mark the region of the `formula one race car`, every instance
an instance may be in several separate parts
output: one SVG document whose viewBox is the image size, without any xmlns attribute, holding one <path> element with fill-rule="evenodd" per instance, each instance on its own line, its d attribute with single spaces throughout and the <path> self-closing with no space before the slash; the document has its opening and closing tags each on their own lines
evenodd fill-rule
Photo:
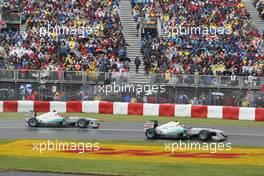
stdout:
<svg viewBox="0 0 264 176">
<path fill-rule="evenodd" d="M 98 120 L 92 118 L 76 117 L 63 117 L 63 115 L 58 114 L 56 111 L 50 112 L 37 116 L 36 114 L 37 113 L 32 111 L 27 114 L 26 121 L 30 127 L 37 127 L 41 126 L 50 127 L 48 126 L 55 127 L 68 127 L 91 128 L 99 128 L 99 124 Z"/>
<path fill-rule="evenodd" d="M 168 139 L 188 139 L 197 138 L 202 141 L 206 141 L 213 140 L 219 142 L 226 140 L 227 138 L 223 131 L 210 128 L 200 128 L 192 127 L 188 128 L 183 125 L 182 125 L 177 121 L 173 121 L 160 126 L 158 126 L 158 121 L 149 121 L 145 123 L 144 128 L 145 134 L 148 140 L 149 139 L 165 138 Z"/>
</svg>

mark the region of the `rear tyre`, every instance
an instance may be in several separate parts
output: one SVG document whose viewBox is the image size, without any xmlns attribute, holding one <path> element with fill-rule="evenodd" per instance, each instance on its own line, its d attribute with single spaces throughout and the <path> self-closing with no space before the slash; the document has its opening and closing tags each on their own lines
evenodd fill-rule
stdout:
<svg viewBox="0 0 264 176">
<path fill-rule="evenodd" d="M 86 120 L 84 119 L 79 119 L 77 122 L 78 127 L 81 128 L 87 128 L 88 124 Z"/>
<path fill-rule="evenodd" d="M 28 125 L 31 127 L 37 127 L 38 126 L 38 122 L 36 118 L 30 118 L 28 122 Z"/>
<path fill-rule="evenodd" d="M 150 128 L 152 129 L 148 129 L 145 134 L 148 140 L 149 139 L 155 139 L 156 137 L 156 132 L 154 128 Z"/>
<path fill-rule="evenodd" d="M 211 139 L 211 135 L 209 131 L 205 130 L 202 130 L 199 134 L 199 136 L 198 136 L 201 141 L 207 141 Z"/>
</svg>

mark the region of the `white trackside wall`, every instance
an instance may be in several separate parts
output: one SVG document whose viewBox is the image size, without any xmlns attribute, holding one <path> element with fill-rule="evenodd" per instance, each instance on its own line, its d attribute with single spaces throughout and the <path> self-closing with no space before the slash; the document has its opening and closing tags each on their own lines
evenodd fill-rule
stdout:
<svg viewBox="0 0 264 176">
<path fill-rule="evenodd" d="M 113 114 L 118 115 L 127 115 L 128 113 L 128 103 L 116 102 L 114 103 L 113 104 Z"/>
<path fill-rule="evenodd" d="M 159 104 L 143 104 L 143 115 L 146 116 L 159 116 Z"/>
<path fill-rule="evenodd" d="M 241 107 L 239 110 L 239 120 L 255 120 L 255 108 L 249 108 Z"/>
<path fill-rule="evenodd" d="M 221 106 L 208 106 L 208 118 L 216 118 L 221 119 L 223 116 L 223 107 Z"/>
<path fill-rule="evenodd" d="M 82 112 L 91 113 L 99 113 L 99 101 L 83 101 L 82 104 Z"/>
<path fill-rule="evenodd" d="M 54 111 L 61 112 L 67 112 L 66 107 L 66 102 L 61 102 L 51 101 L 50 104 L 50 110 L 52 111 L 56 110 Z"/>
<path fill-rule="evenodd" d="M 35 110 L 34 109 L 34 102 L 32 101 L 18 101 L 18 112 L 27 112 Z"/>
<path fill-rule="evenodd" d="M 175 106 L 175 116 L 180 117 L 191 117 L 191 105 L 179 105 Z"/>
<path fill-rule="evenodd" d="M 160 116 L 182 117 L 203 118 L 223 119 L 234 120 L 243 120 L 260 121 L 264 121 L 264 108 L 251 108 L 241 107 L 219 106 L 195 106 L 191 105 L 167 104 L 128 103 L 118 102 L 111 102 L 89 101 L 78 101 L 64 102 L 52 101 L 48 102 L 38 101 L 0 101 L 0 112 L 27 112 L 31 111 L 42 112 L 47 112 L 55 110 L 58 112 L 77 112 L 105 114 L 125 115 Z"/>
</svg>

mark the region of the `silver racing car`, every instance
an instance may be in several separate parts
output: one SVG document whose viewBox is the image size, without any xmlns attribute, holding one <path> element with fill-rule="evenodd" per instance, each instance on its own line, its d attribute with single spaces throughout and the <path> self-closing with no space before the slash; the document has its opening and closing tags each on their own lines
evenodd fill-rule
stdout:
<svg viewBox="0 0 264 176">
<path fill-rule="evenodd" d="M 81 117 L 63 117 L 63 115 L 59 114 L 55 111 L 42 114 L 37 116 L 36 112 L 35 112 L 32 111 L 27 114 L 26 121 L 30 127 L 38 127 L 42 126 L 49 127 L 49 126 L 54 127 L 70 127 L 89 128 L 99 128 L 99 124 L 100 125 L 97 119 Z"/>
<path fill-rule="evenodd" d="M 183 125 L 181 125 L 178 121 L 174 121 L 158 126 L 158 121 L 149 121 L 145 123 L 144 128 L 145 134 L 148 140 L 149 139 L 165 138 L 172 139 L 188 139 L 197 138 L 202 141 L 206 141 L 213 140 L 219 142 L 223 141 L 227 139 L 227 135 L 225 135 L 223 131 L 215 129 L 209 128 L 200 128 L 192 127 L 188 128 Z"/>
</svg>

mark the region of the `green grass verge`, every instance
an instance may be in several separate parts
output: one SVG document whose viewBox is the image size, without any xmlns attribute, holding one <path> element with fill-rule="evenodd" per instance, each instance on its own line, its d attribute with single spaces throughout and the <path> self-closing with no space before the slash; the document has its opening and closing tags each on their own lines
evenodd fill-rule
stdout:
<svg viewBox="0 0 264 176">
<path fill-rule="evenodd" d="M 1 139 L 0 140 L 0 145 L 10 143 L 15 141 L 10 139 L 11 140 Z"/>
<path fill-rule="evenodd" d="M 46 158 L 20 157 L 0 156 L 0 170 L 20 170 L 29 171 L 50 172 L 73 173 L 78 173 L 87 174 L 91 173 L 98 174 L 106 174 L 113 175 L 113 174 L 125 176 L 161 176 L 165 175 L 176 176 L 220 176 L 226 175 L 233 176 L 237 175 L 242 176 L 263 176 L 264 171 L 264 167 L 250 166 L 225 165 L 193 164 L 173 164 L 154 162 L 141 162 L 129 161 L 107 160 L 84 160 L 76 159 L 54 158 Z"/>
<path fill-rule="evenodd" d="M 187 124 L 185 125 L 191 124 L 212 125 L 217 125 L 238 126 L 255 126 L 264 127 L 264 122 L 246 121 L 233 120 L 213 119 L 192 118 L 182 117 L 167 117 L 147 116 L 140 116 L 122 115 L 118 115 L 98 114 L 78 113 L 62 113 L 66 116 L 72 116 L 87 117 L 99 119 L 101 121 L 125 122 L 145 122 L 149 120 L 157 120 L 162 123 L 163 122 L 167 122 L 171 120 L 178 120 L 183 124 Z M 24 119 L 25 117 L 25 113 L 0 113 L 0 119 Z"/>
</svg>

